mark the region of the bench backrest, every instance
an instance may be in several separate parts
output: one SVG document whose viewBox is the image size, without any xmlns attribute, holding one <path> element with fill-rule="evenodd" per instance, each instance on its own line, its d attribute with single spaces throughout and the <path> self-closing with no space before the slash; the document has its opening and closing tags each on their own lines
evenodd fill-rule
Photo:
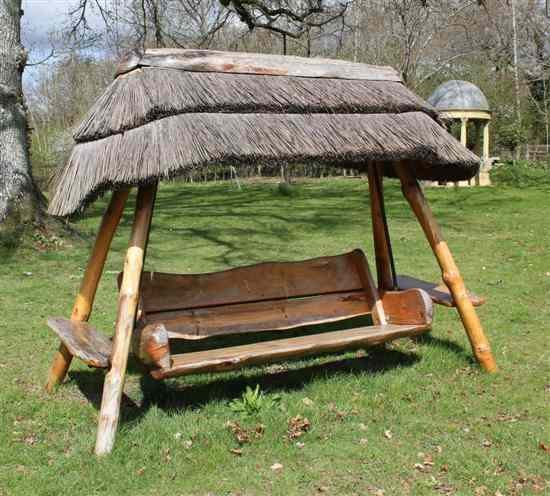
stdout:
<svg viewBox="0 0 550 496">
<path fill-rule="evenodd" d="M 140 325 L 162 323 L 171 337 L 198 339 L 214 335 L 294 328 L 308 324 L 320 324 L 373 313 L 374 321 L 380 322 L 379 313 L 383 313 L 365 256 L 360 249 L 342 255 L 317 258 L 298 262 L 268 262 L 214 273 L 182 275 L 153 272 L 143 272 L 140 289 Z"/>
<path fill-rule="evenodd" d="M 182 275 L 151 272 L 143 272 L 140 289 L 140 327 L 154 327 L 161 323 L 170 338 L 199 339 L 217 335 L 288 329 L 308 325 L 321 324 L 371 314 L 375 324 L 396 323 L 424 323 L 431 312 L 428 298 L 414 289 L 404 293 L 386 292 L 381 300 L 373 281 L 366 258 L 360 249 L 342 255 L 318 258 L 297 262 L 268 262 L 214 273 Z"/>
<path fill-rule="evenodd" d="M 361 292 L 366 290 L 361 273 L 370 274 L 367 261 L 362 251 L 357 250 L 342 255 L 317 258 L 298 262 L 269 262 L 212 273 L 183 275 L 152 272 L 143 272 L 140 291 L 142 310 L 147 314 L 158 312 L 193 309 L 226 305 L 289 299 L 349 292 Z M 375 295 L 370 295 L 371 304 Z"/>
</svg>

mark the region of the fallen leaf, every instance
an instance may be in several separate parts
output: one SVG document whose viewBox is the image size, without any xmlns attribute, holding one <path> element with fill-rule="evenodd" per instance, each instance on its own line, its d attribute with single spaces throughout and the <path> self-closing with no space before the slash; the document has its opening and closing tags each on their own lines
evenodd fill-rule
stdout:
<svg viewBox="0 0 550 496">
<path fill-rule="evenodd" d="M 309 420 L 305 417 L 298 415 L 298 416 L 290 418 L 288 424 L 288 430 L 287 432 L 288 438 L 292 440 L 302 436 L 306 432 L 310 429 L 311 425 Z"/>
<path fill-rule="evenodd" d="M 250 440 L 250 436 L 247 430 L 241 427 L 241 425 L 237 422 L 228 421 L 225 425 L 231 430 L 237 442 L 242 445 L 248 443 Z"/>
<path fill-rule="evenodd" d="M 137 473 L 138 476 L 142 476 L 143 475 L 145 471 L 145 467 L 141 467 L 143 468 L 138 469 L 136 473 Z"/>
<path fill-rule="evenodd" d="M 540 442 L 539 447 L 541 449 L 546 452 L 550 452 L 550 446 L 549 446 L 542 442 Z"/>
<path fill-rule="evenodd" d="M 238 456 L 242 456 L 242 450 L 237 448 L 233 448 L 229 450 L 230 452 L 231 453 Z"/>
<path fill-rule="evenodd" d="M 36 444 L 37 440 L 37 438 L 33 435 L 28 435 L 30 436 L 26 436 L 24 439 L 25 444 L 32 446 Z"/>
<path fill-rule="evenodd" d="M 328 487 L 322 486 L 321 486 L 317 488 L 317 491 L 321 493 L 324 493 L 329 491 Z"/>
<path fill-rule="evenodd" d="M 256 438 L 260 438 L 265 432 L 265 425 L 261 424 L 257 424 L 254 430 L 255 436 Z"/>
<path fill-rule="evenodd" d="M 174 434 L 174 438 L 177 440 L 178 440 L 182 437 L 182 433 L 180 432 L 178 432 Z"/>
<path fill-rule="evenodd" d="M 360 444 L 362 445 L 366 445 L 368 443 L 368 439 L 366 438 L 361 438 L 359 441 Z"/>
<path fill-rule="evenodd" d="M 492 446 L 492 442 L 490 440 L 486 439 L 484 439 L 482 443 L 482 446 L 485 447 L 490 447 Z"/>
<path fill-rule="evenodd" d="M 184 443 L 185 448 L 190 449 L 193 445 L 193 441 L 191 440 L 186 440 Z"/>
<path fill-rule="evenodd" d="M 302 442 L 296 442 L 296 446 L 300 449 L 301 449 L 306 445 Z"/>
<path fill-rule="evenodd" d="M 310 398 L 306 397 L 302 399 L 302 401 L 304 405 L 309 406 L 311 406 L 315 403 Z"/>
<path fill-rule="evenodd" d="M 279 463 L 275 463 L 269 468 L 274 471 L 278 471 L 283 469 L 283 465 Z"/>
<path fill-rule="evenodd" d="M 443 483 L 437 483 L 434 487 L 434 489 L 443 494 L 449 494 L 453 492 L 453 487 L 447 484 Z"/>
<path fill-rule="evenodd" d="M 340 420 L 344 419 L 347 415 L 347 413 L 343 411 L 339 410 L 334 402 L 330 402 L 332 403 L 329 403 L 328 408 L 329 411 L 334 413 L 339 420 Z"/>
<path fill-rule="evenodd" d="M 388 439 L 392 439 L 393 435 L 391 431 L 389 430 L 385 430 L 384 433 L 384 437 Z"/>
<path fill-rule="evenodd" d="M 359 429 L 363 431 L 367 431 L 368 429 L 367 425 L 363 423 L 360 423 L 359 425 Z"/>
</svg>

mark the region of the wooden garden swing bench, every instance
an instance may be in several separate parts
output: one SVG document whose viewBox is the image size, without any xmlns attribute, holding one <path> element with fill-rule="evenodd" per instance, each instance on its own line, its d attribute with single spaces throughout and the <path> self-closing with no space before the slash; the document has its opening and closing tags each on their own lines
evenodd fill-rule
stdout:
<svg viewBox="0 0 550 496">
<path fill-rule="evenodd" d="M 479 166 L 478 159 L 444 130 L 434 109 L 404 87 L 398 74 L 390 68 L 330 60 L 207 51 L 162 49 L 130 54 L 119 66 L 115 80 L 98 100 L 74 136 L 76 144 L 65 167 L 60 172 L 49 212 L 63 217 L 83 208 L 105 189 L 113 189 L 70 319 L 50 318 L 47 323 L 62 341 L 48 376 L 47 390 L 52 391 L 65 377 L 74 355 L 91 366 L 109 369 L 105 378 L 95 453 L 101 455 L 113 449 L 129 352 L 148 366 L 154 379 L 211 371 L 220 372 L 269 361 L 373 345 L 429 331 L 432 320 L 432 302 L 457 308 L 477 359 L 488 372 L 497 369 L 475 309 L 484 300 L 468 292 L 422 192 L 418 179 L 461 180 L 474 176 Z M 298 262 L 269 262 L 208 274 L 169 274 L 142 271 L 158 181 L 208 164 L 309 162 L 357 168 L 368 174 L 377 281 L 373 278 L 362 250 Z M 404 194 L 416 216 L 441 267 L 444 284 L 434 284 L 396 274 L 384 206 L 383 175 L 399 177 Z M 87 323 L 109 249 L 132 185 L 138 185 L 133 228 L 122 274 L 119 278 L 118 311 L 113 342 Z M 311 331 L 302 336 L 174 355 L 169 344 L 175 340 L 194 340 L 232 334 L 251 334 L 327 324 L 369 315 L 373 324 L 330 332 Z"/>
</svg>

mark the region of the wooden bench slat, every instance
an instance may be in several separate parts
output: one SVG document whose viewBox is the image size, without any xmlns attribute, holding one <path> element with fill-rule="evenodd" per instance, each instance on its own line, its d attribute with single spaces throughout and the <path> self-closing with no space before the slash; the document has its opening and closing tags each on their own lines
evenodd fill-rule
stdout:
<svg viewBox="0 0 550 496">
<path fill-rule="evenodd" d="M 402 337 L 418 335 L 428 330 L 430 326 L 400 325 L 386 325 L 382 326 L 372 326 L 285 339 L 252 344 L 176 355 L 172 356 L 172 366 L 167 369 L 160 369 L 151 371 L 152 377 L 159 379 L 195 373 L 210 372 L 220 372 L 237 369 L 245 366 L 296 357 L 376 345 Z"/>
<path fill-rule="evenodd" d="M 352 252 L 343 255 L 317 258 L 298 262 L 268 262 L 214 273 L 181 275 L 152 272 L 144 272 L 141 283 L 141 307 L 145 313 L 175 310 L 180 310 L 243 303 L 301 297 L 324 294 L 345 292 L 364 289 L 354 262 L 357 257 Z"/>
<path fill-rule="evenodd" d="M 56 333 L 59 338 L 67 347 L 71 354 L 79 358 L 90 366 L 100 368 L 108 368 L 109 366 L 112 349 L 112 343 L 108 338 L 86 322 L 74 321 L 68 319 L 56 317 L 52 317 L 47 320 L 48 326 Z"/>
<path fill-rule="evenodd" d="M 449 307 L 454 307 L 455 305 L 454 301 L 447 287 L 443 283 L 439 284 L 429 282 L 406 275 L 399 275 L 397 278 L 398 287 L 403 290 L 414 288 L 418 288 L 426 291 L 434 303 Z M 474 307 L 482 306 L 486 302 L 485 298 L 468 291 L 470 299 Z"/>
<path fill-rule="evenodd" d="M 146 315 L 147 326 L 163 323 L 170 339 L 200 339 L 218 335 L 290 329 L 306 325 L 320 324 L 368 314 L 371 312 L 365 292 L 357 291 L 286 300 L 267 301 L 211 307 L 179 311 L 159 312 Z"/>
</svg>

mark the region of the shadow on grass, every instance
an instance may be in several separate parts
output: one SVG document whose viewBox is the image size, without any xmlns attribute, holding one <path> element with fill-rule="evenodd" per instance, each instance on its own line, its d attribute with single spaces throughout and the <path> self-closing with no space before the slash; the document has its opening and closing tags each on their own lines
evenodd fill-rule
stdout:
<svg viewBox="0 0 550 496">
<path fill-rule="evenodd" d="M 275 366 L 271 373 L 266 366 L 250 368 L 254 373 L 238 377 L 218 375 L 210 376 L 203 375 L 205 382 L 185 384 L 182 380 L 156 381 L 134 359 L 129 362 L 129 372 L 142 373 L 140 383 L 143 399 L 139 404 L 124 394 L 122 400 L 121 423 L 130 423 L 138 421 L 153 405 L 169 414 L 174 414 L 184 410 L 201 408 L 213 401 L 228 401 L 240 397 L 247 386 L 254 387 L 258 384 L 262 390 L 273 393 L 284 391 L 300 390 L 309 383 L 343 374 L 366 375 L 384 373 L 397 368 L 414 366 L 420 359 L 416 354 L 388 349 L 384 346 L 369 348 L 365 357 L 349 358 L 295 368 L 284 369 L 288 365 L 305 359 L 288 360 Z M 70 377 L 90 402 L 99 410 L 101 402 L 101 393 L 104 376 L 102 371 L 97 370 L 91 372 L 79 371 L 71 372 Z M 426 345 L 444 349 L 455 353 L 469 365 L 473 365 L 475 361 L 465 349 L 453 342 L 426 334 L 416 339 Z M 339 354 L 325 354 L 317 357 L 332 357 L 337 358 Z"/>
<path fill-rule="evenodd" d="M 262 390 L 269 392 L 296 390 L 302 389 L 306 385 L 319 379 L 324 379 L 342 374 L 373 374 L 385 372 L 400 367 L 413 366 L 419 359 L 415 354 L 392 350 L 382 346 L 369 349 L 365 357 L 336 360 L 332 362 L 270 372 L 265 367 L 256 367 L 257 373 L 245 376 L 224 378 L 221 374 L 201 384 L 188 384 L 172 381 L 168 382 L 154 380 L 144 369 L 140 382 L 143 398 L 140 405 L 124 394 L 122 399 L 121 422 L 133 422 L 145 415 L 151 406 L 155 406 L 168 413 L 176 413 L 183 410 L 199 408 L 212 401 L 227 401 L 240 397 L 247 386 L 254 387 L 259 384 Z M 75 371 L 68 374 L 85 397 L 98 409 L 100 408 L 102 387 L 105 374 L 100 370 L 88 371 Z M 303 359 L 289 360 L 277 365 L 282 368 L 288 365 Z M 128 365 L 134 372 L 141 368 L 139 364 L 133 363 Z M 324 354 L 316 357 L 337 357 L 337 354 Z"/>
</svg>

